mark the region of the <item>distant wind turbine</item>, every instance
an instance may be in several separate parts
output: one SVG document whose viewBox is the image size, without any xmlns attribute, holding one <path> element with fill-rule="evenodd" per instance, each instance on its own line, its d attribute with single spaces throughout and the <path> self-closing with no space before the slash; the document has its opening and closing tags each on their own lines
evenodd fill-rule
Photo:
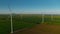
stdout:
<svg viewBox="0 0 60 34">
<path fill-rule="evenodd" d="M 42 11 L 42 23 L 44 23 L 44 13 Z"/>
<path fill-rule="evenodd" d="M 23 18 L 22 19 L 23 16 L 23 12 L 25 11 L 22 11 L 20 17 L 21 15 L 21 21 Z"/>
<path fill-rule="evenodd" d="M 51 21 L 53 21 L 53 14 L 51 14 Z"/>
<path fill-rule="evenodd" d="M 53 14 L 51 14 L 51 21 L 53 21 Z M 52 11 L 52 13 L 53 13 L 53 12 Z"/>
</svg>

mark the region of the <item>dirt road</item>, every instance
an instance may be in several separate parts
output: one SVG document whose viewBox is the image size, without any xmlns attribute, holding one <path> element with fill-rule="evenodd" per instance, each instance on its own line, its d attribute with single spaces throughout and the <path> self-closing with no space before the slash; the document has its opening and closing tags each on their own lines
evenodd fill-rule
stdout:
<svg viewBox="0 0 60 34">
<path fill-rule="evenodd" d="M 60 25 L 50 25 L 44 24 L 40 24 L 32 28 L 21 31 L 13 33 L 15 34 L 60 34 Z"/>
</svg>

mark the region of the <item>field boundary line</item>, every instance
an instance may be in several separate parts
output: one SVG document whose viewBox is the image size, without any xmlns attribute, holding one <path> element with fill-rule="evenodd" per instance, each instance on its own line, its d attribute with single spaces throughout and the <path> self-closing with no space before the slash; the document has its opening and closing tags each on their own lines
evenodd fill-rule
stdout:
<svg viewBox="0 0 60 34">
<path fill-rule="evenodd" d="M 21 31 L 23 31 L 27 29 L 31 29 L 29 28 L 22 28 L 24 29 L 20 29 L 13 32 L 14 33 Z"/>
<path fill-rule="evenodd" d="M 32 29 L 30 28 L 22 28 L 24 29 L 19 29 L 13 32 L 14 33 L 21 31 L 27 30 L 28 29 Z M 35 24 L 34 28 L 36 26 Z M 37 25 L 38 25 L 38 24 L 37 23 Z"/>
</svg>

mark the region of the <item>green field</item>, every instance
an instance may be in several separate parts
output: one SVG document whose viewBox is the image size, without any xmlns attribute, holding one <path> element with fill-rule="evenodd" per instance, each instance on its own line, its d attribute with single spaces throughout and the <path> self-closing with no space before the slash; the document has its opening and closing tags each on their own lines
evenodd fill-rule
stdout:
<svg viewBox="0 0 60 34">
<path fill-rule="evenodd" d="M 8 34 L 10 31 L 10 16 L 8 15 L 0 15 L 0 34 Z"/>
<path fill-rule="evenodd" d="M 42 15 L 36 14 L 27 14 L 29 15 L 25 14 L 26 15 L 23 14 L 21 19 L 21 15 L 19 14 L 16 15 L 13 15 L 13 25 L 14 31 L 19 30 L 25 28 L 30 28 L 38 24 L 42 24 L 41 21 L 42 23 Z M 10 32 L 10 15 L 0 15 L 0 34 L 9 34 Z M 48 24 L 53 25 L 51 24 L 60 25 L 60 15 L 53 15 L 54 19 L 53 17 L 53 22 L 51 19 L 51 15 L 45 15 L 44 18 L 44 23 L 43 24 Z"/>
</svg>

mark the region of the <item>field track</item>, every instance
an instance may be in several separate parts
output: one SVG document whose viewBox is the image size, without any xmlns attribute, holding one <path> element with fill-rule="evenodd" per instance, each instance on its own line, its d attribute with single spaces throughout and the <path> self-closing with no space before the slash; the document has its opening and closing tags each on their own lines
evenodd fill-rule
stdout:
<svg viewBox="0 0 60 34">
<path fill-rule="evenodd" d="M 60 25 L 54 25 L 42 24 L 38 24 L 38 25 L 32 28 L 28 29 L 22 31 L 14 32 L 14 34 L 60 34 Z"/>
</svg>

